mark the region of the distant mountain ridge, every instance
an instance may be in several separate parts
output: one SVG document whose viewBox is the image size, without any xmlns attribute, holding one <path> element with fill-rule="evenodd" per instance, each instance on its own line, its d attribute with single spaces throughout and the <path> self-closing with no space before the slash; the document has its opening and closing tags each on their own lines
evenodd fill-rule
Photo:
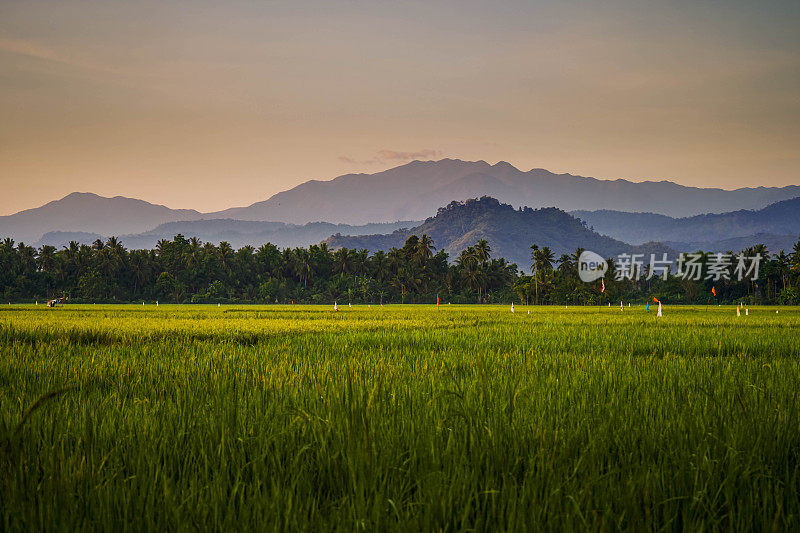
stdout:
<svg viewBox="0 0 800 533">
<path fill-rule="evenodd" d="M 131 249 L 153 249 L 161 239 L 172 240 L 175 235 L 181 234 L 187 237 L 196 237 L 205 242 L 219 243 L 224 240 L 236 249 L 248 245 L 256 246 L 269 242 L 281 248 L 307 247 L 312 244 L 316 244 L 336 233 L 348 235 L 377 232 L 391 232 L 401 228 L 412 227 L 419 224 L 419 221 L 405 221 L 354 226 L 317 222 L 304 225 L 297 225 L 273 222 L 245 221 L 226 219 L 201 220 L 163 223 L 151 230 L 135 234 L 125 234 L 117 236 L 125 247 Z M 48 232 L 34 246 L 52 245 L 61 248 L 73 240 L 81 244 L 88 244 L 97 239 L 104 240 L 111 235 L 76 232 Z"/>
<path fill-rule="evenodd" d="M 604 210 L 598 211 L 575 211 L 571 212 L 601 234 L 635 244 L 650 241 L 664 242 L 679 250 L 704 248 L 719 251 L 733 249 L 742 244 L 770 243 L 769 249 L 776 252 L 781 249 L 788 251 L 800 232 L 800 197 L 774 203 L 758 210 L 741 210 L 718 214 L 707 214 L 681 218 L 674 218 L 652 213 L 634 213 Z"/>
<path fill-rule="evenodd" d="M 610 258 L 621 253 L 671 253 L 671 249 L 662 244 L 656 243 L 634 246 L 597 233 L 587 228 L 580 220 L 558 208 L 515 208 L 490 197 L 484 197 L 463 202 L 452 202 L 437 211 L 436 216 L 426 219 L 424 223 L 414 228 L 396 231 L 390 234 L 349 236 L 335 235 L 325 241 L 330 248 L 350 248 L 387 251 L 392 247 L 401 247 L 409 236 L 426 234 L 432 238 L 437 247 L 446 251 L 453 261 L 465 249 L 483 239 L 488 240 L 494 257 L 502 257 L 528 271 L 530 264 L 531 245 L 549 246 L 556 256 L 566 253 L 572 253 L 578 248 L 585 248 Z"/>
<path fill-rule="evenodd" d="M 626 211 L 647 211 L 673 216 L 688 216 L 704 213 L 760 208 L 777 201 L 800 196 L 800 186 L 744 188 L 734 190 L 688 187 L 666 181 L 637 183 L 624 180 L 602 180 L 566 174 L 556 174 L 543 169 L 535 169 L 524 172 L 505 162 L 491 165 L 484 161 L 470 162 L 451 159 L 437 161 L 416 161 L 375 174 L 348 174 L 329 181 L 312 180 L 247 207 L 230 209 L 214 214 L 244 220 L 277 220 L 300 223 L 316 220 L 354 224 L 409 219 L 421 219 L 453 200 L 490 196 L 516 207 L 525 205 L 533 208 L 555 206 L 565 210 L 592 209 L 610 209 Z"/>
<path fill-rule="evenodd" d="M 195 210 L 171 209 L 165 206 L 152 204 L 141 200 L 118 196 L 111 198 L 102 197 L 92 193 L 80 193 L 76 192 L 37 208 L 25 210 L 15 214 L 0 217 L 0 236 L 11 237 L 20 242 L 33 242 L 39 240 L 45 233 L 54 231 L 90 233 L 108 235 L 117 235 L 135 233 L 145 231 L 165 222 L 200 219 L 205 216 Z"/>
<path fill-rule="evenodd" d="M 649 212 L 676 217 L 762 208 L 773 203 L 800 196 L 800 186 L 747 188 L 728 190 L 687 187 L 666 181 L 637 183 L 625 180 L 602 180 L 535 169 L 524 172 L 505 162 L 492 165 L 484 161 L 471 162 L 452 159 L 437 161 L 416 161 L 374 174 L 347 174 L 328 181 L 311 180 L 246 207 L 238 207 L 210 213 L 203 213 L 189 209 L 172 209 L 140 200 L 122 197 L 106 198 L 90 193 L 74 193 L 39 207 L 0 217 L 0 237 L 10 236 L 18 241 L 34 242 L 50 231 L 81 232 L 105 235 L 122 235 L 143 233 L 169 222 L 223 219 L 301 224 L 320 222 L 354 225 L 424 219 L 449 202 L 488 195 L 516 207 L 525 205 L 533 208 L 555 206 L 565 210 L 607 210 Z"/>
</svg>

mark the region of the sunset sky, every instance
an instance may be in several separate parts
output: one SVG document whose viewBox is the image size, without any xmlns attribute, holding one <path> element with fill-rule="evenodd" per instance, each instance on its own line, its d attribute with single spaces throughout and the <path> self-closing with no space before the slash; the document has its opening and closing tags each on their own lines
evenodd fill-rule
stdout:
<svg viewBox="0 0 800 533">
<path fill-rule="evenodd" d="M 417 158 L 507 161 L 524 170 L 540 168 L 602 178 L 669 179 L 687 185 L 723 187 L 800 184 L 800 1 L 684 1 L 332 2 L 111 2 L 3 0 L 0 11 L 0 215 L 34 207 L 74 191 L 130 196 L 174 207 L 208 211 L 255 202 L 309 179 L 327 179 L 349 172 L 376 172 Z"/>
</svg>

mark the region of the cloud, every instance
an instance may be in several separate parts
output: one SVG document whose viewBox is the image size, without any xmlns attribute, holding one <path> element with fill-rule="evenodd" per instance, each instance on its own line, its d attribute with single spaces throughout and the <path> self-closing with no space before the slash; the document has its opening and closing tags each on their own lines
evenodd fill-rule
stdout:
<svg viewBox="0 0 800 533">
<path fill-rule="evenodd" d="M 377 153 L 379 158 L 386 160 L 400 160 L 423 159 L 428 159 L 433 157 L 440 156 L 442 152 L 439 150 L 427 149 L 423 149 L 416 152 L 404 152 L 389 150 L 381 150 Z"/>
<path fill-rule="evenodd" d="M 82 69 L 98 71 L 109 71 L 110 69 L 83 59 L 76 57 L 65 52 L 43 46 L 34 42 L 10 38 L 0 37 L 0 52 L 5 52 L 51 62 Z"/>
<path fill-rule="evenodd" d="M 365 160 L 358 160 L 348 156 L 339 156 L 338 160 L 344 163 L 356 165 L 371 165 L 384 163 L 394 161 L 407 161 L 415 159 L 428 159 L 442 155 L 442 150 L 424 149 L 417 151 L 397 151 L 384 149 L 377 152 L 373 158 Z"/>
</svg>

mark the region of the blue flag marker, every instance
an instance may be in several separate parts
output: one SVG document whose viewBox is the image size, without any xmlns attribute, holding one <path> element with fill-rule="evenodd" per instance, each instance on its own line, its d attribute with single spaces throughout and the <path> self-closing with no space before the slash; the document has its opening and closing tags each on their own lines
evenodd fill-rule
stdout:
<svg viewBox="0 0 800 533">
<path fill-rule="evenodd" d="M 649 311 L 649 301 L 647 301 L 646 304 L 646 311 Z"/>
</svg>

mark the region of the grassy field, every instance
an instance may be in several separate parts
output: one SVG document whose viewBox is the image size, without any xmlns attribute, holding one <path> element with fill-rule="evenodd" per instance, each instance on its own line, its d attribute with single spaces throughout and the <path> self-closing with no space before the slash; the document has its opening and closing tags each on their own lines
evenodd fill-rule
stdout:
<svg viewBox="0 0 800 533">
<path fill-rule="evenodd" d="M 797 530 L 800 526 L 800 333 L 799 308 L 756 308 L 737 318 L 733 307 L 666 308 L 663 319 L 641 308 L 552 308 L 447 306 L 330 307 L 67 306 L 55 309 L 34 306 L 0 307 L 0 530 L 126 529 L 131 530 L 245 529 L 268 530 L 684 530 Z"/>
</svg>

